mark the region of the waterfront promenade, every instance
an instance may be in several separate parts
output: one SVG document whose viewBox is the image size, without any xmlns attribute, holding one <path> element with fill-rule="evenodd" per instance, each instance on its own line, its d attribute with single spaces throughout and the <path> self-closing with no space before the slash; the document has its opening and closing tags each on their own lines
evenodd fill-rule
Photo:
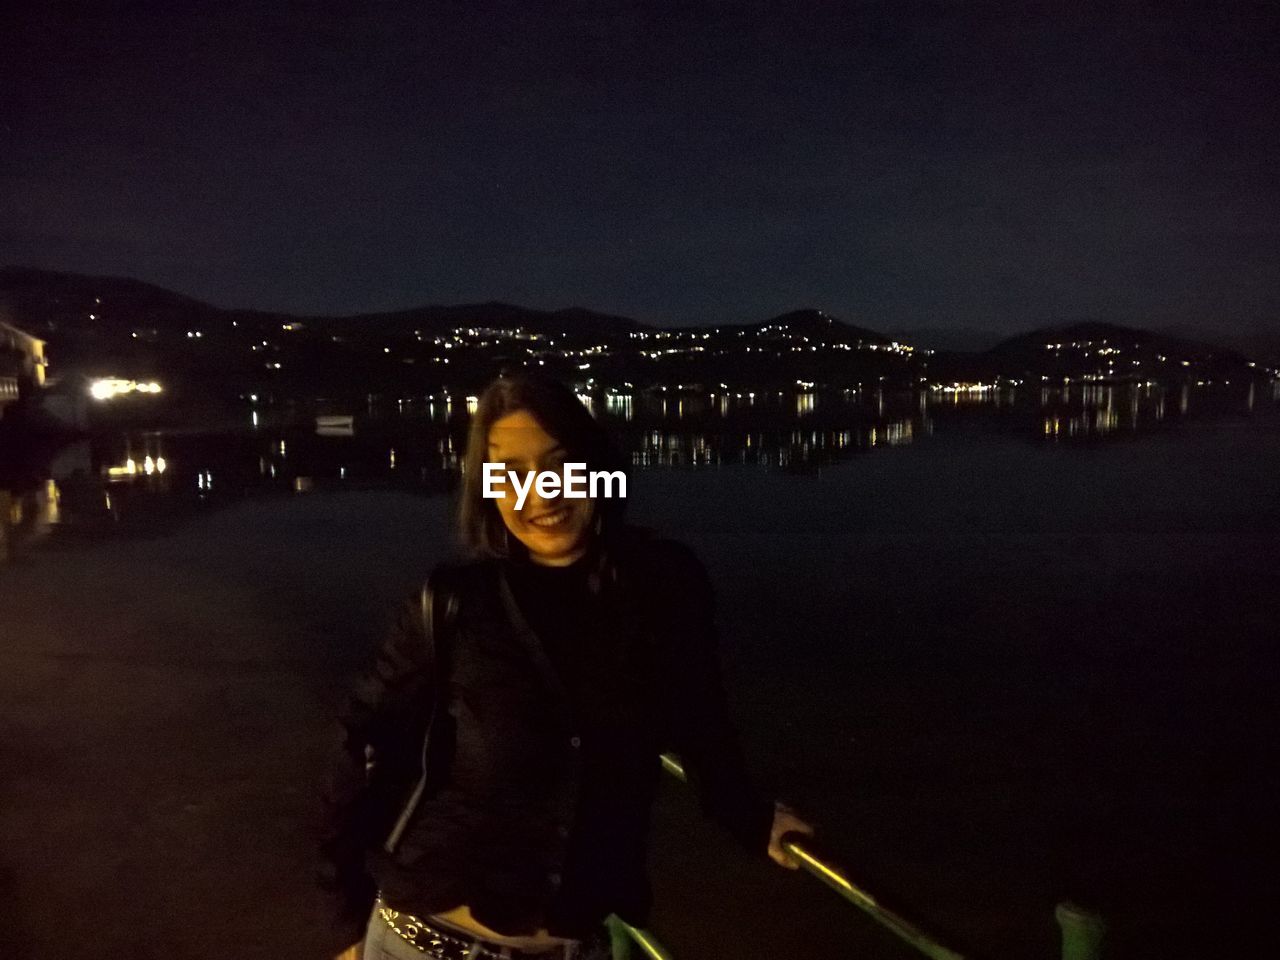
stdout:
<svg viewBox="0 0 1280 960">
<path fill-rule="evenodd" d="M 96 540 L 81 535 L 42 543 L 0 568 L 0 711 L 3 721 L 3 793 L 0 802 L 0 941 L 5 957 L 66 960 L 120 955 L 164 959 L 315 957 L 308 928 L 319 920 L 309 886 L 315 779 L 321 770 L 331 712 L 352 669 L 378 639 L 395 598 L 413 585 L 447 540 L 445 499 L 367 492 L 243 502 L 149 534 Z M 702 823 L 684 787 L 668 779 L 656 815 L 653 860 L 659 903 L 654 926 L 678 958 L 741 957 L 748 941 L 776 946 L 775 956 L 838 956 L 838 938 L 825 953 L 790 952 L 796 930 L 770 921 L 769 909 L 806 909 L 809 922 L 858 927 L 845 906 L 769 863 L 747 863 L 726 840 Z M 864 936 L 891 957 L 905 954 L 867 924 Z"/>
</svg>

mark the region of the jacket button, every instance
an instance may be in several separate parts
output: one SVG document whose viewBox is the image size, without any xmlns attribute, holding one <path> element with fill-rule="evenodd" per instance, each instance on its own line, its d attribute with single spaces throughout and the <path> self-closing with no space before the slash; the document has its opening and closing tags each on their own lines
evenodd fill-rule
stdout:
<svg viewBox="0 0 1280 960">
<path fill-rule="evenodd" d="M 562 878 L 561 874 L 557 872 L 552 872 L 547 875 L 550 882 L 554 885 L 559 885 Z"/>
<path fill-rule="evenodd" d="M 570 745 L 575 748 L 580 747 L 581 743 L 581 737 L 575 735 L 570 738 Z"/>
<path fill-rule="evenodd" d="M 568 837 L 570 832 L 568 827 L 562 825 L 557 827 L 557 834 L 563 839 Z"/>
</svg>

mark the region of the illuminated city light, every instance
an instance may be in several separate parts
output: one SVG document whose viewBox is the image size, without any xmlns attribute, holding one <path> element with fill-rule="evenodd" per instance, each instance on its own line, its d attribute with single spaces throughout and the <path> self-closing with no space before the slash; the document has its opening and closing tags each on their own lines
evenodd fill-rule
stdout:
<svg viewBox="0 0 1280 960">
<path fill-rule="evenodd" d="M 125 464 L 121 466 L 111 466 L 107 468 L 108 476 L 114 477 L 125 476 L 131 476 L 137 474 L 137 464 L 132 458 L 128 458 Z"/>
<path fill-rule="evenodd" d="M 980 393 L 998 389 L 998 385 L 994 384 L 959 382 L 954 382 L 950 384 L 930 384 L 930 390 L 935 392 L 952 393 Z"/>
<path fill-rule="evenodd" d="M 118 378 L 102 378 L 92 382 L 89 387 L 89 392 L 94 399 L 103 401 L 133 392 L 153 394 L 161 393 L 162 389 L 158 383 L 152 382 L 140 382 Z"/>
</svg>

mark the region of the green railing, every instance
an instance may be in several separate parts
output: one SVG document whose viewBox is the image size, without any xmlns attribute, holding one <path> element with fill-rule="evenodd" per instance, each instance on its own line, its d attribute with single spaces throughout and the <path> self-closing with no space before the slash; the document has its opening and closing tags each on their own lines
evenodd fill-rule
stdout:
<svg viewBox="0 0 1280 960">
<path fill-rule="evenodd" d="M 932 960 L 966 960 L 965 955 L 949 948 L 882 904 L 872 895 L 852 882 L 834 865 L 824 862 L 796 840 L 787 840 L 785 834 L 780 844 L 799 861 L 801 868 L 814 876 L 919 952 Z M 1057 904 L 1054 914 L 1062 933 L 1062 960 L 1099 960 L 1105 925 L 1098 915 L 1069 902 Z M 637 947 L 642 956 L 651 960 L 674 960 L 649 931 L 633 927 L 613 914 L 606 921 L 610 931 L 614 960 L 631 960 Z M 682 781 L 687 780 L 680 761 L 669 754 L 662 754 L 661 760 L 666 771 Z"/>
</svg>

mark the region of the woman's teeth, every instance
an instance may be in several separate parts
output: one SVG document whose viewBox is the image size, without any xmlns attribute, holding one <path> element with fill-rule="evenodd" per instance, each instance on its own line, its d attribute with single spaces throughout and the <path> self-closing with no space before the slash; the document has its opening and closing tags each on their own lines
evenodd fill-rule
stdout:
<svg viewBox="0 0 1280 960">
<path fill-rule="evenodd" d="M 567 508 L 562 508 L 555 511 L 541 515 L 528 521 L 530 525 L 542 528 L 553 528 L 561 525 L 568 519 L 569 511 Z"/>
</svg>

